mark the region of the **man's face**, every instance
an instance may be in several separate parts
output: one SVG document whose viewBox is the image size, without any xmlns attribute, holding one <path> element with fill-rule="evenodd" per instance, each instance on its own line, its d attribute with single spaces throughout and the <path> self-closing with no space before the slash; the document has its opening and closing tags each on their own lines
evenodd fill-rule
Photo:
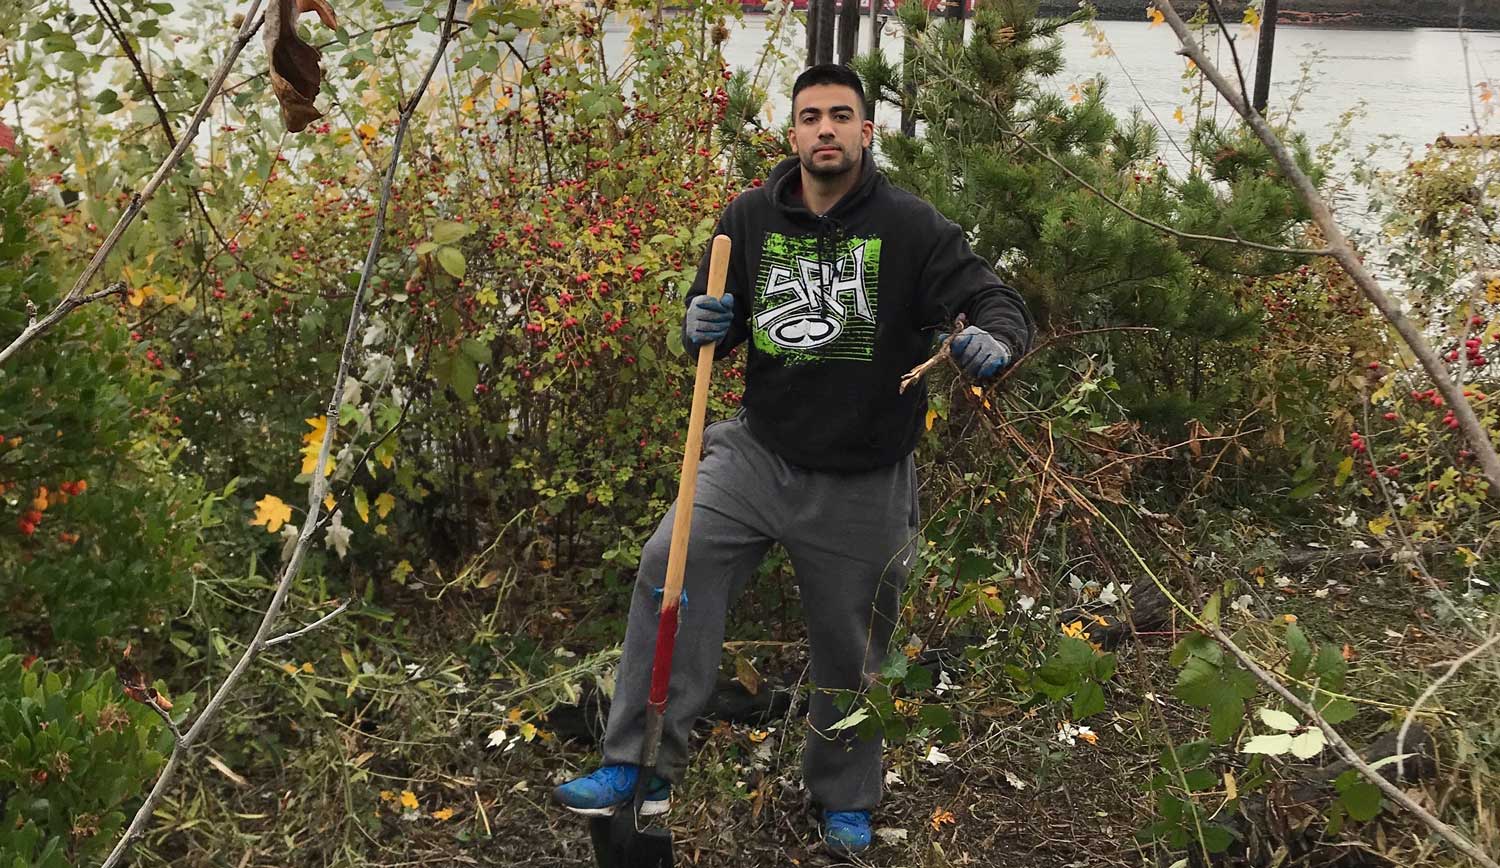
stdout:
<svg viewBox="0 0 1500 868">
<path fill-rule="evenodd" d="M 873 122 L 862 119 L 863 108 L 855 91 L 847 86 L 836 84 L 810 85 L 798 93 L 793 106 L 793 124 L 789 134 L 789 142 L 798 155 L 804 169 L 812 175 L 827 178 L 836 177 L 852 171 L 859 163 L 863 150 L 872 143 Z"/>
</svg>

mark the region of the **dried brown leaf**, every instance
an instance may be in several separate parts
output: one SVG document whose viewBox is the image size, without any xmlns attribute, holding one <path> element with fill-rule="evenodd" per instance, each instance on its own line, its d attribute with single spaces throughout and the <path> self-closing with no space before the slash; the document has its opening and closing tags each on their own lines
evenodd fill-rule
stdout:
<svg viewBox="0 0 1500 868">
<path fill-rule="evenodd" d="M 320 52 L 300 38 L 296 32 L 295 21 L 298 14 L 309 11 L 316 12 L 324 23 L 330 27 L 337 26 L 333 10 L 324 0 L 276 0 L 267 11 L 263 40 L 269 62 L 269 72 L 273 91 L 280 103 L 283 122 L 289 132 L 299 132 L 323 114 L 313 105 L 321 84 Z"/>
</svg>

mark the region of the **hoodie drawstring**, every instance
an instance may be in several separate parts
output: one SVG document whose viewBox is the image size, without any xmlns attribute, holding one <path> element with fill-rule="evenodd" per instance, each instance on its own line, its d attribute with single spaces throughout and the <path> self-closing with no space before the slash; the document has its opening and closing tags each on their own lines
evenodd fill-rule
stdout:
<svg viewBox="0 0 1500 868">
<path fill-rule="evenodd" d="M 833 272 L 839 268 L 839 255 L 844 239 L 844 227 L 838 220 L 822 215 L 817 215 L 817 233 L 815 237 L 815 254 L 818 266 L 818 310 L 820 318 L 826 319 L 827 313 L 826 297 L 831 292 L 835 276 Z M 823 268 L 826 262 L 830 270 L 825 281 Z"/>
</svg>

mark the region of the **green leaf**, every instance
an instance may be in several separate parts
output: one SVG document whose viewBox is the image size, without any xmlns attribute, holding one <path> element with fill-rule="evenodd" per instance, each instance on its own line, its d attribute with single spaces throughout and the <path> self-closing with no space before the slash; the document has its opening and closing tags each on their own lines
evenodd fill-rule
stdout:
<svg viewBox="0 0 1500 868">
<path fill-rule="evenodd" d="M 1218 625 L 1220 618 L 1221 594 L 1219 591 L 1215 591 L 1208 600 L 1205 606 L 1202 617 L 1206 621 L 1211 624 Z"/>
<path fill-rule="evenodd" d="M 521 29 L 532 29 L 538 27 L 542 21 L 541 11 L 537 9 L 512 7 L 506 10 L 498 16 L 498 21 L 509 24 Z"/>
<path fill-rule="evenodd" d="M 1320 489 L 1322 484 L 1320 480 L 1314 478 L 1302 483 L 1298 485 L 1290 491 L 1288 496 L 1293 499 L 1304 499 L 1314 494 Z"/>
<path fill-rule="evenodd" d="M 441 245 L 448 245 L 475 232 L 478 227 L 459 222 L 445 221 L 435 224 L 432 234 L 432 240 Z"/>
<path fill-rule="evenodd" d="M 1325 721 L 1332 725 L 1336 725 L 1352 719 L 1357 714 L 1357 710 L 1353 703 L 1348 700 L 1340 698 L 1331 698 L 1327 704 L 1319 710 Z"/>
<path fill-rule="evenodd" d="M 1230 829 L 1217 823 L 1205 824 L 1202 828 L 1202 843 L 1209 853 L 1223 853 L 1234 843 L 1235 837 Z"/>
<path fill-rule="evenodd" d="M 425 32 L 430 33 L 435 33 L 439 27 L 439 21 L 437 17 L 430 13 L 425 13 L 419 16 L 418 24 L 419 28 Z"/>
<path fill-rule="evenodd" d="M 913 666 L 902 681 L 907 691 L 914 693 L 921 693 L 931 689 L 933 682 L 933 674 L 927 669 L 920 666 Z"/>
<path fill-rule="evenodd" d="M 1175 693 L 1179 698 L 1196 706 L 1210 710 L 1210 732 L 1216 742 L 1226 742 L 1238 731 L 1245 717 L 1244 700 L 1255 695 L 1256 682 L 1250 675 L 1232 664 L 1220 666 L 1198 657 L 1189 659 L 1179 675 Z"/>
<path fill-rule="evenodd" d="M 415 253 L 419 255 L 426 255 L 438 249 L 439 245 L 432 241 L 423 241 L 418 244 L 415 249 Z"/>
<path fill-rule="evenodd" d="M 462 278 L 466 271 L 466 262 L 464 256 L 458 249 L 451 247 L 442 247 L 437 252 L 437 260 L 444 270 L 456 278 Z"/>
<path fill-rule="evenodd" d="M 475 387 L 478 381 L 478 371 L 475 362 L 467 355 L 461 352 L 452 355 L 450 363 L 449 380 L 451 386 L 463 401 L 473 400 Z"/>
<path fill-rule="evenodd" d="M 1312 649 L 1303 631 L 1295 624 L 1289 624 L 1286 629 L 1285 639 L 1291 655 L 1288 665 L 1288 675 L 1293 678 L 1299 679 L 1304 676 L 1312 657 Z"/>
<path fill-rule="evenodd" d="M 1360 776 L 1358 772 L 1351 770 L 1343 773 L 1335 781 L 1335 788 L 1340 794 L 1340 801 L 1351 819 L 1362 822 L 1372 819 L 1379 813 L 1382 806 L 1382 793 L 1377 786 Z"/>
<path fill-rule="evenodd" d="M 1117 666 L 1116 656 L 1111 653 L 1104 653 L 1095 658 L 1093 665 L 1093 675 L 1095 679 L 1102 683 L 1110 680 L 1115 673 Z"/>
<path fill-rule="evenodd" d="M 1222 650 L 1214 640 L 1205 634 L 1195 632 L 1188 634 L 1182 638 L 1174 648 L 1169 659 L 1171 665 L 1180 667 L 1191 658 L 1198 658 L 1206 660 L 1211 663 L 1216 664 L 1222 660 Z"/>
<path fill-rule="evenodd" d="M 954 718 L 952 711 L 944 705 L 923 705 L 918 718 L 924 727 L 937 730 L 942 730 L 953 724 Z"/>
<path fill-rule="evenodd" d="M 979 595 L 977 589 L 971 588 L 961 594 L 947 607 L 946 614 L 949 620 L 955 619 L 969 612 L 977 601 Z"/>
<path fill-rule="evenodd" d="M 460 345 L 462 352 L 477 364 L 492 364 L 492 351 L 488 344 L 479 340 L 470 338 L 462 341 Z"/>
<path fill-rule="evenodd" d="M 1102 688 L 1098 683 L 1091 681 L 1085 681 L 1074 696 L 1072 707 L 1072 715 L 1077 721 L 1105 710 L 1106 704 Z"/>
</svg>

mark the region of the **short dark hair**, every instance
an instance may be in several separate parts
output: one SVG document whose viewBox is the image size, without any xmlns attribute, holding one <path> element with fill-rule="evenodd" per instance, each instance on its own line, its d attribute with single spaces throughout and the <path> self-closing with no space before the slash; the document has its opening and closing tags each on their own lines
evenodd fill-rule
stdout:
<svg viewBox="0 0 1500 868">
<path fill-rule="evenodd" d="M 850 87 L 858 97 L 859 112 L 863 115 L 866 98 L 862 81 L 854 71 L 845 65 L 830 63 L 811 65 L 798 76 L 793 85 L 791 97 L 794 105 L 797 95 L 808 86 L 831 84 Z"/>
</svg>

